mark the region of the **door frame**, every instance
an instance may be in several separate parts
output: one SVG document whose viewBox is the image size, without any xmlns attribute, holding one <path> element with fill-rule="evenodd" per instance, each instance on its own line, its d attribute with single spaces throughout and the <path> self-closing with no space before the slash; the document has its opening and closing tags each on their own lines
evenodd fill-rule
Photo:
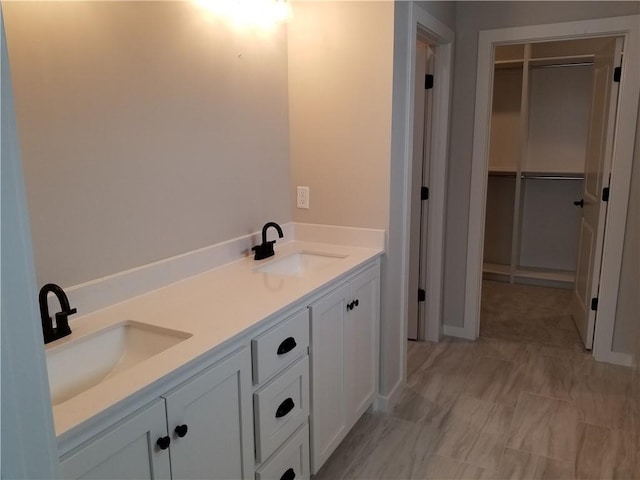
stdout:
<svg viewBox="0 0 640 480">
<path fill-rule="evenodd" d="M 401 375 L 396 384 L 389 389 L 394 394 L 406 377 L 406 369 L 409 295 L 408 286 L 410 243 L 411 193 L 415 73 L 416 57 L 416 40 L 419 35 L 429 40 L 435 51 L 433 102 L 432 118 L 433 122 L 430 169 L 429 214 L 427 260 L 430 266 L 427 279 L 426 303 L 427 309 L 424 329 L 425 339 L 435 341 L 440 340 L 442 328 L 442 283 L 444 264 L 444 239 L 447 162 L 449 149 L 449 124 L 451 99 L 454 39 L 454 32 L 414 2 L 408 2 L 408 24 L 404 33 L 403 58 L 397 59 L 406 65 L 402 72 L 402 96 L 400 100 L 402 117 L 398 122 L 403 124 L 402 131 L 397 133 L 400 143 L 402 168 L 397 176 L 392 173 L 391 184 L 391 216 L 396 210 L 399 215 L 400 270 L 393 275 L 400 285 L 400 312 L 402 325 L 399 338 L 400 363 Z M 389 236 L 392 236 L 394 222 L 390 220 Z"/>
<path fill-rule="evenodd" d="M 3 450 L 0 459 L 2 475 L 11 478 L 60 478 L 58 454 L 42 333 L 36 298 L 38 293 L 36 281 L 20 150 L 2 9 L 0 4 L 0 60 L 1 124 L 0 135 L 2 139 L 0 196 L 2 205 L 2 223 L 0 239 L 2 246 L 1 272 L 2 292 L 0 301 L 2 305 L 1 358 L 2 408 L 11 411 L 10 415 L 2 415 L 1 441 Z"/>
<path fill-rule="evenodd" d="M 498 45 L 609 36 L 620 36 L 624 38 L 624 57 L 622 63 L 622 80 L 620 85 L 610 183 L 611 194 L 608 206 L 605 227 L 598 309 L 593 350 L 596 360 L 627 365 L 631 364 L 631 355 L 612 351 L 612 345 L 629 196 L 631 171 L 633 159 L 640 84 L 640 14 L 591 20 L 479 31 L 478 61 L 475 110 L 466 271 L 464 327 L 461 331 L 462 337 L 475 340 L 479 335 L 482 268 L 490 125 L 492 98 L 494 46 Z"/>
<path fill-rule="evenodd" d="M 419 27 L 416 40 L 416 71 L 414 97 L 413 145 L 411 187 L 411 211 L 409 233 L 410 237 L 408 281 L 409 292 L 416 292 L 422 289 L 426 292 L 427 288 L 426 282 L 427 270 L 428 219 L 429 203 L 421 199 L 421 186 L 430 186 L 431 141 L 433 122 L 433 106 L 432 89 L 421 88 L 425 83 L 425 75 L 435 75 L 435 49 Z M 409 295 L 408 307 L 407 334 L 408 339 L 420 341 L 425 340 L 427 314 L 426 309 L 426 302 L 420 302 L 415 295 L 413 301 Z M 415 321 L 416 331 L 415 338 L 409 338 L 410 328 Z M 421 141 L 419 159 L 416 151 L 417 147 L 416 140 Z M 420 205 L 419 212 L 412 209 L 416 205 Z M 423 54 L 420 46 L 424 47 L 424 58 L 420 58 Z M 434 55 L 429 59 L 429 51 Z"/>
</svg>

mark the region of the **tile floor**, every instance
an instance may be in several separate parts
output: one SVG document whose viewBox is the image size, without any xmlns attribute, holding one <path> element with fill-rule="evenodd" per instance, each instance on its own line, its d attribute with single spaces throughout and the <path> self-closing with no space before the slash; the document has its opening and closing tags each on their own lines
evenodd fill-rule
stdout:
<svg viewBox="0 0 640 480">
<path fill-rule="evenodd" d="M 408 342 L 407 386 L 390 414 L 366 412 L 314 479 L 640 479 L 640 389 L 637 376 L 629 369 L 595 362 L 589 353 L 583 351 L 573 325 L 566 322 L 565 302 L 566 292 L 536 287 L 514 286 L 515 295 L 508 295 L 504 285 L 484 284 L 481 337 L 476 343 L 447 339 L 439 344 Z M 530 327 L 535 322 L 543 327 L 536 329 Z"/>
</svg>

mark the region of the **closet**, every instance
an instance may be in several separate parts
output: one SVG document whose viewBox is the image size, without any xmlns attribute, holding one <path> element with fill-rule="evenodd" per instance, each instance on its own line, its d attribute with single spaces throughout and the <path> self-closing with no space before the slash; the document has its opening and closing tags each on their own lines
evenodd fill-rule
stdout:
<svg viewBox="0 0 640 480">
<path fill-rule="evenodd" d="M 495 49 L 494 79 L 484 244 L 484 278 L 519 283 L 573 288 L 576 278 L 582 213 L 580 204 L 585 174 L 585 163 L 593 89 L 593 58 L 603 40 L 599 39 L 576 40 L 499 46 Z"/>
</svg>

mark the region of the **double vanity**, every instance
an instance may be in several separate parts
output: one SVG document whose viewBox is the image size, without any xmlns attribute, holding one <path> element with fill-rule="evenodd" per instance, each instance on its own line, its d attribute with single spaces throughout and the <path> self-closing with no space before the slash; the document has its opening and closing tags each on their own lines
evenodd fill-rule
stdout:
<svg viewBox="0 0 640 480">
<path fill-rule="evenodd" d="M 49 344 L 46 351 L 62 478 L 149 478 L 300 479 L 317 472 L 359 418 L 372 405 L 377 391 L 380 257 L 382 249 L 293 241 L 278 247 L 276 255 L 259 262 L 247 257 L 76 319 L 72 324 L 73 334 Z"/>
</svg>

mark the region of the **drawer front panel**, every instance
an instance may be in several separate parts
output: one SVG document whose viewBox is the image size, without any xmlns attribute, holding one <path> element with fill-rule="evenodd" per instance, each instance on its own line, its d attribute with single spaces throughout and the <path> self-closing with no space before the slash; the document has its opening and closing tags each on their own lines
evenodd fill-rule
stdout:
<svg viewBox="0 0 640 480">
<path fill-rule="evenodd" d="M 260 384 L 267 380 L 279 371 L 307 352 L 309 341 L 309 316 L 308 309 L 304 309 L 295 315 L 285 320 L 266 332 L 252 340 L 253 378 L 254 385 Z"/>
<path fill-rule="evenodd" d="M 308 356 L 305 356 L 268 384 L 254 394 L 255 435 L 256 439 L 256 458 L 259 464 L 264 461 L 285 442 L 287 438 L 303 424 L 307 422 L 309 414 L 309 363 Z"/>
<path fill-rule="evenodd" d="M 309 429 L 307 423 L 298 430 L 286 444 L 273 455 L 256 473 L 256 480 L 292 480 L 309 479 L 310 475 L 309 466 Z"/>
</svg>

